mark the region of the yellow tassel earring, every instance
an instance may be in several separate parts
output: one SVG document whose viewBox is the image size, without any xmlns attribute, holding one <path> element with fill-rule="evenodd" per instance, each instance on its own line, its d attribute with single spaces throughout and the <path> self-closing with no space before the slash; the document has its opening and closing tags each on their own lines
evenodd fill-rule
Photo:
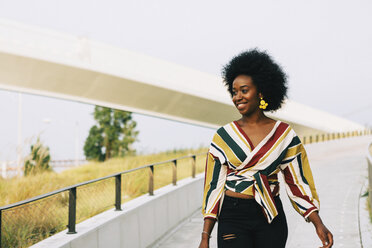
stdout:
<svg viewBox="0 0 372 248">
<path fill-rule="evenodd" d="M 260 97 L 260 104 L 259 108 L 264 110 L 264 108 L 265 110 L 268 105 L 268 103 L 266 103 L 264 99 L 262 98 L 264 97 Z"/>
</svg>

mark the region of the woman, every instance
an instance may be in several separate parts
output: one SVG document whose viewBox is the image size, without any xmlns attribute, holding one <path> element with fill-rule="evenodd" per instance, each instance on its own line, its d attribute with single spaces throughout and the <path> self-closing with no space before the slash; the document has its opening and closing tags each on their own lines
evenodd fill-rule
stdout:
<svg viewBox="0 0 372 248">
<path fill-rule="evenodd" d="M 214 136 L 208 153 L 206 169 L 203 207 L 204 223 L 200 248 L 209 247 L 209 238 L 215 223 L 218 219 L 218 248 L 244 248 L 278 248 L 285 247 L 288 232 L 286 219 L 279 196 L 278 172 L 282 172 L 284 176 L 286 189 L 293 206 L 308 222 L 312 222 L 324 247 L 333 247 L 333 236 L 323 223 L 319 215 L 319 202 L 305 150 L 299 139 L 291 127 L 286 123 L 273 120 L 265 115 L 265 111 L 274 111 L 280 108 L 286 96 L 287 89 L 286 82 L 286 76 L 279 65 L 274 62 L 269 55 L 264 52 L 255 49 L 242 53 L 233 58 L 223 69 L 223 79 L 232 97 L 232 100 L 242 117 L 218 129 Z"/>
</svg>

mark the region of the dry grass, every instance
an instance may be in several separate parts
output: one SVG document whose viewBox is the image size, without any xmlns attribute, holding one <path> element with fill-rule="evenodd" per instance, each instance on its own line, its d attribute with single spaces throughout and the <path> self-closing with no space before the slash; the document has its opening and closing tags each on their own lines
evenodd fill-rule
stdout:
<svg viewBox="0 0 372 248">
<path fill-rule="evenodd" d="M 168 160 L 187 155 L 206 152 L 205 149 L 166 152 L 155 154 L 112 159 L 106 162 L 100 163 L 93 162 L 86 165 L 64 171 L 60 173 L 47 172 L 22 178 L 0 179 L 0 205 L 3 206 L 53 191 L 67 186 L 117 173 L 144 165 Z M 68 200 L 68 192 L 64 192 L 43 200 L 12 209 L 3 211 L 2 216 L 2 243 L 3 247 L 27 247 L 51 235 L 64 229 L 67 224 Z M 77 188 L 77 223 L 113 207 L 114 205 L 115 183 L 113 178 Z M 122 175 L 122 203 L 148 192 L 149 168 Z M 168 163 L 155 167 L 154 173 L 155 189 L 172 183 L 172 164 Z M 177 166 L 177 178 L 181 179 L 191 176 L 191 158 L 178 161 Z M 204 171 L 205 156 L 199 156 L 196 161 L 197 168 L 196 173 Z"/>
</svg>

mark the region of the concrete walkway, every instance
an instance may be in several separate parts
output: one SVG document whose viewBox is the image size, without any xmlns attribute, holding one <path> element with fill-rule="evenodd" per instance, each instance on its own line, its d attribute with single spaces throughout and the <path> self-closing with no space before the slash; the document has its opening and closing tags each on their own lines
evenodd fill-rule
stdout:
<svg viewBox="0 0 372 248">
<path fill-rule="evenodd" d="M 362 187 L 367 177 L 367 164 L 365 156 L 367 152 L 368 145 L 372 140 L 372 136 L 363 136 L 365 137 L 350 138 L 309 145 L 305 146 L 308 154 L 321 204 L 320 214 L 324 222 L 334 235 L 335 243 L 333 247 L 345 247 L 352 248 L 361 247 L 358 222 L 358 211 L 359 195 Z M 283 202 L 287 217 L 289 229 L 289 235 L 286 248 L 310 248 L 319 247 L 321 243 L 316 234 L 313 225 L 305 222 L 301 216 L 293 209 L 286 195 L 285 191 L 281 192 Z M 203 223 L 201 212 L 197 212 L 171 233 L 158 242 L 154 247 L 169 248 L 187 248 L 198 247 Z M 215 226 L 212 236 L 210 248 L 217 247 L 216 242 L 216 228 Z"/>
</svg>

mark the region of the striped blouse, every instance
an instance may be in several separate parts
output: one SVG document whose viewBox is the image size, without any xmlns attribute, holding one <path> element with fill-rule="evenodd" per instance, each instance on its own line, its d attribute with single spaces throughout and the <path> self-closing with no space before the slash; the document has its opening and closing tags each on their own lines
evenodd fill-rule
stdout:
<svg viewBox="0 0 372 248">
<path fill-rule="evenodd" d="M 270 224 L 278 213 L 273 197 L 279 194 L 279 189 L 278 174 L 281 170 L 284 176 L 285 185 L 287 193 L 294 208 L 306 219 L 314 211 L 319 210 L 319 201 L 314 184 L 305 149 L 297 135 L 289 125 L 283 122 L 277 121 L 274 127 L 268 135 L 255 147 L 254 147 L 245 133 L 235 121 L 218 129 L 213 138 L 208 153 L 205 174 L 203 205 L 202 209 L 204 218 L 210 218 L 217 219 L 221 208 L 225 190 L 229 190 L 249 195 L 253 195 L 258 204 L 262 207 L 264 214 Z"/>
</svg>

